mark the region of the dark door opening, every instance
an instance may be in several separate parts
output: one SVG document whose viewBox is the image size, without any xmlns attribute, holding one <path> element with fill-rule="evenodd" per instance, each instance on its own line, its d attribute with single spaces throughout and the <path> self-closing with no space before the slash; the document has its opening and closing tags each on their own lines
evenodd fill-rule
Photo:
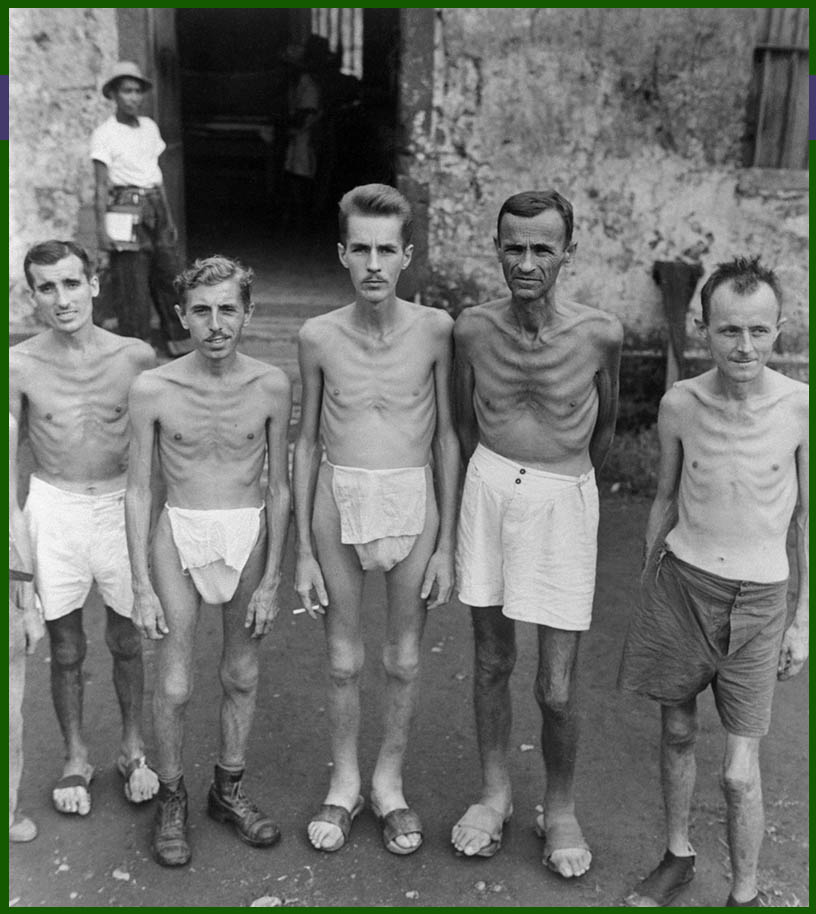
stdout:
<svg viewBox="0 0 816 914">
<path fill-rule="evenodd" d="M 175 15 L 180 69 L 188 254 L 195 257 L 218 250 L 251 259 L 260 243 L 280 251 L 312 239 L 329 258 L 335 257 L 337 199 L 350 187 L 375 180 L 394 184 L 399 62 L 399 9 L 238 9 L 178 8 Z M 317 114 L 311 136 L 316 165 L 305 195 L 293 195 L 288 168 L 293 133 L 298 129 L 297 97 L 298 79 L 307 71 L 317 89 Z"/>
</svg>

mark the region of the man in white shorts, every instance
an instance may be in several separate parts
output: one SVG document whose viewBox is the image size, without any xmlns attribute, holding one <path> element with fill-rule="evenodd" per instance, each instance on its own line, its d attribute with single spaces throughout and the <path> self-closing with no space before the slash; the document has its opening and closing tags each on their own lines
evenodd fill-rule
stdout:
<svg viewBox="0 0 816 914">
<path fill-rule="evenodd" d="M 287 437 L 291 407 L 290 383 L 283 371 L 237 352 L 237 346 L 254 307 L 251 298 L 252 271 L 223 256 L 200 259 L 176 278 L 178 317 L 191 334 L 194 352 L 140 377 L 132 388 L 130 402 L 133 436 L 126 502 L 126 515 L 135 600 L 134 621 L 142 634 L 158 641 L 154 713 L 160 786 L 151 849 L 154 859 L 163 866 L 183 866 L 192 858 L 187 833 L 187 793 L 183 777 L 184 714 L 192 692 L 195 634 L 202 603 L 222 605 L 223 649 L 219 672 L 223 692 L 220 717 L 220 749 L 207 806 L 209 817 L 232 826 L 242 840 L 253 847 L 269 847 L 280 839 L 279 827 L 247 797 L 243 785 L 246 750 L 255 709 L 261 638 L 269 631 L 279 608 L 277 587 L 289 516 Z M 150 478 L 157 462 L 167 489 L 167 502 L 149 544 Z M 262 479 L 268 458 L 268 479 Z"/>
<path fill-rule="evenodd" d="M 159 788 L 155 773 L 146 764 L 141 729 L 143 674 L 141 639 L 130 618 L 133 605 L 124 523 L 124 492 L 130 433 L 127 398 L 131 383 L 143 370 L 155 366 L 154 352 L 145 342 L 112 334 L 92 324 L 92 302 L 99 285 L 85 250 L 71 241 L 48 241 L 31 247 L 23 264 L 39 318 L 49 326 L 47 330 L 13 347 L 10 353 L 10 412 L 26 432 L 36 462 L 24 511 L 33 549 L 36 594 L 42 604 L 50 642 L 52 699 L 66 746 L 66 761 L 53 793 L 53 803 L 59 812 L 85 815 L 91 810 L 90 784 L 94 771 L 82 731 L 85 638 L 81 609 L 95 581 L 106 607 L 106 643 L 113 656 L 113 679 L 124 726 L 117 765 L 125 780 L 125 795 L 134 803 L 150 799 Z"/>
<path fill-rule="evenodd" d="M 482 794 L 452 829 L 452 843 L 463 855 L 493 856 L 501 847 L 503 827 L 513 812 L 507 754 L 511 723 L 509 680 L 515 661 L 515 620 L 536 624 L 540 657 L 534 692 L 542 713 L 542 750 L 546 772 L 544 810 L 536 822 L 537 833 L 546 840 L 543 863 L 563 877 L 580 876 L 590 868 L 591 854 L 575 816 L 573 782 L 578 737 L 575 680 L 580 633 L 590 627 L 594 591 L 599 499 L 594 476 L 611 444 L 617 405 L 622 327 L 610 314 L 556 297 L 556 279 L 574 252 L 572 206 L 556 191 L 517 193 L 504 203 L 499 213 L 495 246 L 511 295 L 464 311 L 455 323 L 455 401 L 457 429 L 464 459 L 469 460 L 457 536 L 457 576 L 460 600 L 471 607 L 475 639 L 474 700 L 483 777 Z"/>
</svg>

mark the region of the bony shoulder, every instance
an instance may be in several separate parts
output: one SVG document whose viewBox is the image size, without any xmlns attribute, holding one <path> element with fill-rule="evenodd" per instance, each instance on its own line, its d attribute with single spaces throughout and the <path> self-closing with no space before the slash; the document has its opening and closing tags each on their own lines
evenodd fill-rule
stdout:
<svg viewBox="0 0 816 914">
<path fill-rule="evenodd" d="M 497 317 L 507 307 L 508 299 L 503 299 L 475 305 L 470 305 L 462 309 L 455 320 L 454 332 L 457 337 L 465 336 L 469 333 L 474 332 L 487 321 L 494 322 Z"/>
<path fill-rule="evenodd" d="M 307 319 L 301 327 L 298 333 L 299 342 L 316 346 L 325 339 L 332 336 L 337 332 L 338 320 L 338 315 L 348 309 L 342 308 Z"/>
<path fill-rule="evenodd" d="M 450 333 L 454 325 L 454 321 L 450 314 L 443 309 L 424 305 L 413 305 L 419 310 L 418 312 L 434 330 Z"/>
<path fill-rule="evenodd" d="M 565 310 L 573 315 L 575 319 L 586 322 L 596 329 L 606 339 L 613 342 L 623 338 L 623 325 L 617 316 L 600 308 L 568 300 L 565 304 Z"/>
<path fill-rule="evenodd" d="M 291 382 L 286 372 L 278 366 L 271 365 L 252 359 L 251 369 L 255 372 L 255 378 L 268 390 L 272 393 L 280 393 L 289 391 L 291 387 Z"/>
<path fill-rule="evenodd" d="M 114 334 L 109 334 L 113 339 L 113 348 L 123 351 L 137 363 L 147 368 L 151 368 L 157 366 L 157 360 L 155 351 L 150 344 L 140 339 L 131 337 L 121 337 Z M 115 341 L 120 341 L 118 345 Z"/>
</svg>

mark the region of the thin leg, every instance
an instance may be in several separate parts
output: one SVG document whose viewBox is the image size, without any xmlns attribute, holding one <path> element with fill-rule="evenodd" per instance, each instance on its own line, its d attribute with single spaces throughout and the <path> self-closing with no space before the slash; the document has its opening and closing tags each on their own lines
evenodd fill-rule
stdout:
<svg viewBox="0 0 816 914">
<path fill-rule="evenodd" d="M 65 745 L 65 762 L 61 777 L 79 775 L 89 780 L 94 770 L 88 760 L 88 750 L 82 734 L 82 720 L 84 689 L 82 666 L 86 653 L 87 646 L 82 624 L 82 608 L 46 623 L 51 649 L 51 663 L 50 667 L 52 699 Z M 85 815 L 90 811 L 90 798 L 86 789 L 80 786 L 54 788 L 53 799 L 56 806 L 61 812 Z"/>
<path fill-rule="evenodd" d="M 483 827 L 462 824 L 462 820 L 453 827 L 452 842 L 459 851 L 469 856 L 480 853 L 494 844 L 491 835 L 512 812 L 512 794 L 507 757 L 512 720 L 510 678 L 516 662 L 515 623 L 503 615 L 500 607 L 471 607 L 475 649 L 473 698 L 483 782 L 481 796 L 476 806 L 487 806 L 495 812 L 492 823 L 485 819 L 486 812 L 471 807 L 466 816 L 479 812 L 478 819 L 484 820 Z"/>
<path fill-rule="evenodd" d="M 360 793 L 361 782 L 358 758 L 358 741 L 360 722 L 359 676 L 364 663 L 364 649 L 359 617 L 364 575 L 353 547 L 341 543 L 339 515 L 331 492 L 328 469 L 322 468 L 318 481 L 315 500 L 313 527 L 318 559 L 328 591 L 329 603 L 324 619 L 329 669 L 328 706 L 332 761 L 330 784 L 324 803 L 341 806 L 350 811 L 355 807 Z M 308 832 L 312 844 L 317 848 L 332 847 L 338 840 L 339 831 L 336 826 L 318 820 L 309 823 Z"/>
<path fill-rule="evenodd" d="M 680 705 L 662 706 L 661 771 L 661 782 L 667 827 L 667 849 L 677 856 L 688 856 L 691 852 L 689 841 L 689 828 L 691 801 L 696 777 L 695 745 L 698 727 L 697 720 L 696 699 Z"/>
<path fill-rule="evenodd" d="M 387 596 L 387 629 L 383 655 L 386 683 L 383 739 L 372 778 L 372 803 L 382 817 L 395 809 L 403 809 L 409 806 L 404 796 L 402 771 L 410 727 L 416 707 L 419 685 L 420 646 L 427 614 L 426 603 L 419 595 L 427 566 L 434 549 L 438 527 L 438 514 L 431 484 L 427 488 L 426 523 L 423 532 L 416 540 L 410 553 L 386 574 Z M 422 833 L 414 832 L 394 838 L 397 845 L 408 850 L 418 847 L 422 840 Z"/>
<path fill-rule="evenodd" d="M 9 655 L 10 659 L 9 694 L 9 826 L 13 825 L 23 764 L 23 725 L 22 708 L 25 679 L 26 656 L 25 651 L 25 632 L 23 624 L 23 614 L 10 600 L 9 621 Z"/>
<path fill-rule="evenodd" d="M 200 603 L 200 598 L 190 578 L 182 573 L 166 510 L 157 522 L 152 553 L 152 564 L 155 590 L 161 602 L 169 631 L 157 644 L 156 678 L 153 704 L 154 730 L 157 747 L 157 771 L 160 781 L 174 786 L 183 773 L 182 747 L 185 712 L 193 687 L 193 647 Z"/>
<path fill-rule="evenodd" d="M 546 788 L 543 813 L 539 821 L 539 828 L 547 837 L 546 863 L 564 877 L 580 876 L 587 871 L 591 862 L 591 854 L 584 840 L 575 815 L 574 778 L 578 739 L 578 714 L 575 690 L 580 632 L 559 630 L 542 625 L 538 627 L 539 664 L 534 693 L 542 715 L 542 751 L 546 773 Z"/>
<path fill-rule="evenodd" d="M 749 901 L 757 895 L 757 868 L 765 824 L 759 762 L 759 739 L 738 736 L 728 733 L 727 737 L 722 781 L 727 807 L 727 825 L 732 874 L 732 897 L 739 902 Z"/>
<path fill-rule="evenodd" d="M 221 742 L 219 764 L 228 769 L 244 769 L 247 745 L 255 710 L 259 669 L 260 639 L 250 637 L 252 630 L 244 625 L 249 602 L 264 572 L 266 556 L 266 532 L 262 518 L 261 533 L 243 570 L 238 587 L 231 601 L 223 606 L 223 645 L 220 674 L 223 691 L 221 710 Z"/>
</svg>

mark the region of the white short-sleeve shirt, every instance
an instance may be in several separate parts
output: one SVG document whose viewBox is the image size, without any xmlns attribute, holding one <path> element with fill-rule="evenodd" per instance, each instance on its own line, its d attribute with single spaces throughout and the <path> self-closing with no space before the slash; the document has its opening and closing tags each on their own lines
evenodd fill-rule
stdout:
<svg viewBox="0 0 816 914">
<path fill-rule="evenodd" d="M 162 184 L 162 175 L 157 159 L 166 147 L 155 122 L 147 117 L 138 117 L 138 127 L 129 126 L 118 121 L 115 116 L 112 116 L 92 132 L 90 150 L 91 159 L 101 162 L 108 167 L 110 183 L 114 185 L 130 185 L 146 187 Z"/>
</svg>

